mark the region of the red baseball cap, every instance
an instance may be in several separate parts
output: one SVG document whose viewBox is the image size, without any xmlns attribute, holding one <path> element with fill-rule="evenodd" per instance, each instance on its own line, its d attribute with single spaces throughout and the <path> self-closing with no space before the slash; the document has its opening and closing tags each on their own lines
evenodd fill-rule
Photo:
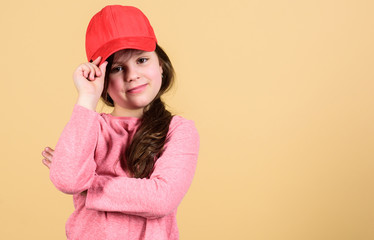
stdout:
<svg viewBox="0 0 374 240">
<path fill-rule="evenodd" d="M 137 8 L 132 6 L 112 5 L 108 5 L 93 16 L 89 23 L 86 33 L 86 53 L 88 61 L 95 60 L 98 56 L 102 57 L 100 64 L 106 60 L 109 56 L 117 51 L 131 48 L 146 51 L 155 51 L 157 40 L 152 27 L 146 16 Z"/>
</svg>

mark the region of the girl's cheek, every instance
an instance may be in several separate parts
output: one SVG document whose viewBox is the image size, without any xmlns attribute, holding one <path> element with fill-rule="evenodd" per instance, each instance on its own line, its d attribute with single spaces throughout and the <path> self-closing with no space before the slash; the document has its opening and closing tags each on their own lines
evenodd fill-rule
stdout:
<svg viewBox="0 0 374 240">
<path fill-rule="evenodd" d="M 113 78 L 115 79 L 111 79 L 109 83 L 109 86 L 112 88 L 116 89 L 121 87 L 121 83 L 120 79 L 119 79 Z"/>
</svg>

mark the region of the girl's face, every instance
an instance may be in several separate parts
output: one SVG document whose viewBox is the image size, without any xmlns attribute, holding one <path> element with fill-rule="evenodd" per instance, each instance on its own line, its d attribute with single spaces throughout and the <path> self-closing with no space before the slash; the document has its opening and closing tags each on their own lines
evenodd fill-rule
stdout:
<svg viewBox="0 0 374 240">
<path fill-rule="evenodd" d="M 121 50 L 115 53 L 112 66 L 109 75 L 108 92 L 114 103 L 114 109 L 111 115 L 119 116 L 141 117 L 143 113 L 143 108 L 149 104 L 156 96 L 160 89 L 162 81 L 162 68 L 160 65 L 157 54 L 154 52 L 148 52 L 139 50 L 131 51 Z"/>
</svg>

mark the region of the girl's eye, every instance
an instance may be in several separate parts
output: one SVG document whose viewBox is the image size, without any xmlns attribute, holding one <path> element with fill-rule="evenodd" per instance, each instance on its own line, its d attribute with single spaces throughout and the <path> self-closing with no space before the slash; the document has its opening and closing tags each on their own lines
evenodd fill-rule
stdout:
<svg viewBox="0 0 374 240">
<path fill-rule="evenodd" d="M 144 63 L 149 59 L 147 58 L 139 58 L 138 61 L 140 63 Z"/>
<path fill-rule="evenodd" d="M 111 73 L 115 73 L 123 70 L 124 69 L 120 66 L 116 66 L 118 67 L 115 67 L 111 69 Z"/>
<path fill-rule="evenodd" d="M 113 68 L 112 68 L 110 72 L 111 73 L 116 73 L 124 70 L 122 66 L 118 66 Z M 140 57 L 137 61 L 137 63 L 143 64 L 143 63 L 147 62 L 149 58 L 142 57 L 141 59 Z"/>
</svg>

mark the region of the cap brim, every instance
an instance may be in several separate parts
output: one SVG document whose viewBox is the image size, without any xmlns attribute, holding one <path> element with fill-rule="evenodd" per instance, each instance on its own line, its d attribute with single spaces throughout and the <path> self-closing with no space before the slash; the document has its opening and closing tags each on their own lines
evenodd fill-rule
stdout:
<svg viewBox="0 0 374 240">
<path fill-rule="evenodd" d="M 101 56 L 102 58 L 99 64 L 99 66 L 111 55 L 116 52 L 120 50 L 127 49 L 136 49 L 150 52 L 155 50 L 156 48 L 156 41 L 154 38 L 144 37 L 125 37 L 127 38 L 123 38 L 115 39 L 105 44 L 96 51 L 88 61 L 97 59 L 97 57 Z"/>
</svg>

